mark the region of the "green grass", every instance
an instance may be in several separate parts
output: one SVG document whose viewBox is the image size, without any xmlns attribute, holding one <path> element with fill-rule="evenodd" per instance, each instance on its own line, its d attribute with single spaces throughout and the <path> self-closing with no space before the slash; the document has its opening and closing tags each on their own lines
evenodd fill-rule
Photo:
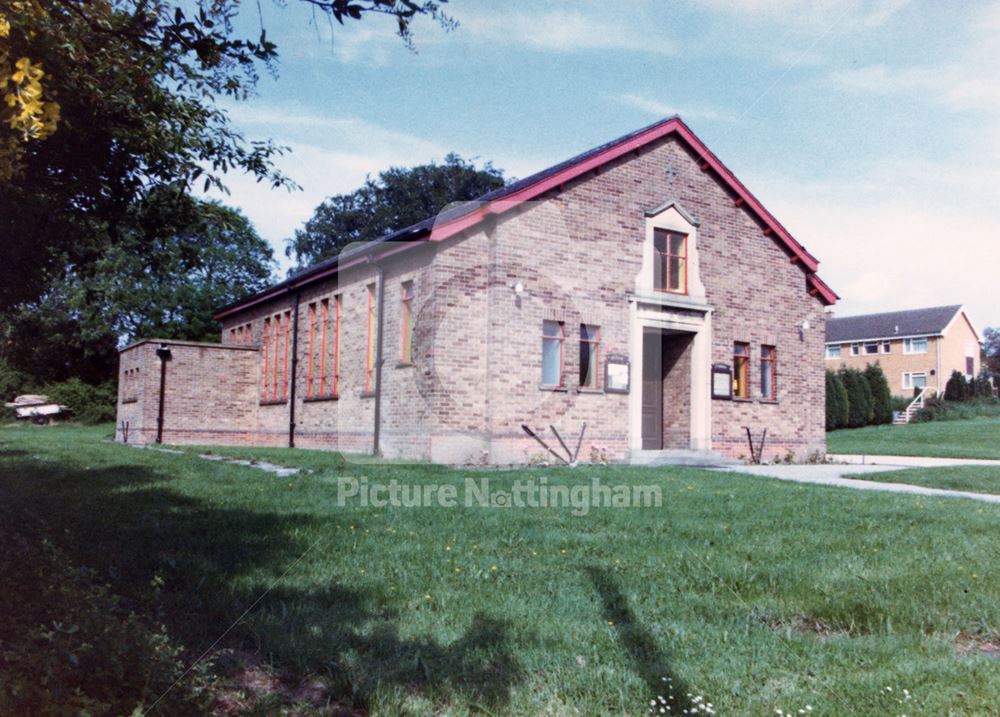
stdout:
<svg viewBox="0 0 1000 717">
<path fill-rule="evenodd" d="M 976 419 L 909 424 L 899 426 L 887 425 L 834 431 L 827 434 L 827 449 L 829 453 L 947 457 L 958 458 L 1000 459 L 1000 418 L 980 418 Z"/>
<path fill-rule="evenodd" d="M 882 482 L 904 483 L 934 488 L 992 494 L 1000 494 L 1000 466 L 952 466 L 946 467 L 922 468 L 857 475 L 861 479 Z"/>
<path fill-rule="evenodd" d="M 173 634 L 197 655 L 248 609 L 220 644 L 255 651 L 287 675 L 319 674 L 331 682 L 338 698 L 373 715 L 643 715 L 668 676 L 681 693 L 703 694 L 725 715 L 768 715 L 813 705 L 815 715 L 978 715 L 994 713 L 1000 680 L 997 662 L 981 656 L 955 656 L 956 634 L 1000 635 L 1000 587 L 996 535 L 1000 508 L 966 501 L 845 490 L 696 470 L 607 467 L 485 472 L 495 487 L 542 474 L 553 484 L 592 480 L 650 483 L 662 488 L 662 508 L 597 510 L 575 517 L 569 509 L 399 508 L 338 507 L 335 494 L 338 475 L 461 485 L 468 473 L 439 467 L 347 462 L 336 454 L 276 449 L 226 451 L 309 468 L 310 472 L 281 480 L 260 470 L 101 443 L 110 428 L 0 428 L 0 528 L 34 532 L 43 520 L 46 536 L 78 564 L 92 567 L 135 605 L 148 605 L 151 580 L 163 581 L 156 605 Z M 915 695 L 904 707 L 894 701 L 905 687 Z"/>
</svg>

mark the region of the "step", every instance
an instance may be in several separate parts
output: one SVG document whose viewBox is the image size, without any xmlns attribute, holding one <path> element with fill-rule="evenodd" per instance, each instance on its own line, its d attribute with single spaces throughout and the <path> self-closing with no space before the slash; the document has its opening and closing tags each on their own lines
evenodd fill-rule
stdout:
<svg viewBox="0 0 1000 717">
<path fill-rule="evenodd" d="M 724 457 L 720 454 L 712 451 L 701 451 L 686 449 L 667 449 L 663 450 L 643 450 L 631 451 L 629 463 L 636 466 L 677 466 L 700 467 L 711 467 L 733 465 L 739 465 L 740 461 Z"/>
</svg>

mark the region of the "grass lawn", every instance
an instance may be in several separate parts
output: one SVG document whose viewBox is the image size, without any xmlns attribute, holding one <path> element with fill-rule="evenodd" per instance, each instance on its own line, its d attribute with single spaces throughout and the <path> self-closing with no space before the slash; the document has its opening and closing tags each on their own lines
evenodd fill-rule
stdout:
<svg viewBox="0 0 1000 717">
<path fill-rule="evenodd" d="M 827 434 L 827 449 L 829 453 L 917 456 L 960 458 L 1000 459 L 1000 418 L 977 418 L 973 419 L 908 424 L 899 426 L 886 425 L 834 431 Z"/>
<path fill-rule="evenodd" d="M 910 469 L 858 475 L 854 477 L 866 480 L 885 482 L 904 483 L 934 488 L 992 494 L 1000 494 L 1000 466 L 970 466 L 957 466 Z"/>
<path fill-rule="evenodd" d="M 812 707 L 813 715 L 994 715 L 1000 687 L 1000 663 L 975 651 L 956 654 L 956 641 L 1000 636 L 1000 575 L 996 535 L 1000 508 L 966 501 L 845 490 L 696 470 L 606 467 L 468 473 L 434 466 L 349 463 L 336 454 L 280 450 L 229 450 L 311 470 L 283 480 L 257 469 L 102 443 L 110 428 L 0 428 L 0 531 L 17 530 L 49 540 L 78 565 L 94 569 L 134 606 L 154 606 L 175 637 L 197 656 L 243 615 L 218 645 L 256 653 L 284 674 L 325 679 L 340 702 L 372 715 L 644 715 L 670 678 L 678 695 L 704 695 L 721 715 L 770 715 Z M 550 484 L 644 482 L 662 489 L 662 508 L 595 509 L 583 517 L 567 509 L 385 508 L 337 506 L 336 481 L 339 476 L 463 485 L 467 475 L 490 478 L 493 488 L 544 475 Z M 913 699 L 900 704 L 903 688 Z"/>
</svg>

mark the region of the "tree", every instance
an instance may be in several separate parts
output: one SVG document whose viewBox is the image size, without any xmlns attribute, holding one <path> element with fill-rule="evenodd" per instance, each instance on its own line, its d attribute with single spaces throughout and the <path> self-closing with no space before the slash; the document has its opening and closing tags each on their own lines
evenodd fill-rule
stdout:
<svg viewBox="0 0 1000 717">
<path fill-rule="evenodd" d="M 434 163 L 408 168 L 394 167 L 380 173 L 377 180 L 369 179 L 353 193 L 332 196 L 317 207 L 312 218 L 289 240 L 285 255 L 295 257 L 300 267 L 337 254 L 352 243 L 371 241 L 435 215 L 450 203 L 473 200 L 486 193 L 504 186 L 504 173 L 487 162 L 481 168 L 451 152 L 446 156 L 443 164 Z"/>
<path fill-rule="evenodd" d="M 872 417 L 871 422 L 875 424 L 887 424 L 892 422 L 893 412 L 891 391 L 881 366 L 877 363 L 867 365 L 863 374 L 869 386 L 872 398 Z"/>
<path fill-rule="evenodd" d="M 992 373 L 1000 373 L 1000 328 L 990 327 L 986 327 L 983 331 L 983 353 L 985 357 L 985 362 Z"/>
<path fill-rule="evenodd" d="M 953 402 L 961 402 L 966 400 L 969 396 L 969 386 L 963 374 L 957 370 L 954 369 L 946 384 L 945 393 L 945 400 Z"/>
<path fill-rule="evenodd" d="M 212 314 L 219 308 L 264 287 L 272 277 L 273 259 L 270 246 L 257 235 L 249 221 L 237 211 L 214 202 L 195 200 L 178 190 L 158 188 L 131 206 L 121 226 L 122 239 L 91 267 L 88 275 L 70 274 L 36 301 L 26 303 L 0 320 L 0 335 L 5 337 L 0 356 L 37 386 L 77 377 L 92 385 L 115 378 L 118 345 L 144 336 L 196 340 L 218 340 L 218 328 Z"/>
<path fill-rule="evenodd" d="M 114 334 L 127 340 L 153 336 L 165 338 L 211 341 L 218 340 L 218 325 L 212 316 L 219 308 L 266 287 L 272 278 L 274 266 L 272 250 L 242 213 L 213 201 L 195 200 L 177 189 L 159 188 L 134 204 L 127 216 L 122 240 L 94 265 L 94 278 L 79 288 L 79 307 L 88 307 L 95 320 L 110 327 Z"/>
<path fill-rule="evenodd" d="M 840 375 L 847 393 L 848 403 L 848 417 L 847 426 L 854 428 L 861 427 L 870 423 L 874 415 L 871 390 L 867 381 L 860 371 L 856 369 L 841 369 Z"/>
<path fill-rule="evenodd" d="M 5 280 L 0 283 L 0 310 L 41 297 L 69 266 L 80 271 L 121 239 L 122 214 L 151 187 L 170 185 L 186 191 L 196 182 L 222 187 L 224 172 L 239 169 L 275 186 L 289 186 L 289 180 L 274 169 L 272 159 L 283 150 L 268 141 L 248 141 L 232 128 L 218 100 L 240 101 L 252 93 L 260 67 L 272 68 L 278 51 L 262 31 L 258 39 L 237 38 L 232 21 L 242 6 L 238 0 L 213 0 L 195 3 L 166 0 L 0 0 L 0 100 L 0 218 L 0 231 L 5 251 Z M 418 15 L 431 15 L 447 28 L 455 24 L 440 12 L 438 2 L 403 0 L 305 0 L 340 23 L 372 14 L 391 15 L 404 42 L 411 43 L 411 21 Z"/>
<path fill-rule="evenodd" d="M 826 374 L 826 429 L 830 431 L 845 427 L 848 423 L 849 417 L 849 408 L 847 392 L 840 374 L 827 369 Z"/>
</svg>

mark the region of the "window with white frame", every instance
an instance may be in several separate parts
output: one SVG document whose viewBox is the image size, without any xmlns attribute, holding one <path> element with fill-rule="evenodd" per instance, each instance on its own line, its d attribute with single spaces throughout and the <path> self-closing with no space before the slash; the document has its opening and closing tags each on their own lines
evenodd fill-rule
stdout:
<svg viewBox="0 0 1000 717">
<path fill-rule="evenodd" d="M 543 324 L 542 351 L 542 375 L 541 380 L 542 386 L 551 388 L 564 386 L 564 362 L 563 347 L 565 335 L 563 322 L 546 320 Z"/>
<path fill-rule="evenodd" d="M 830 360 L 833 359 L 837 359 L 841 358 L 841 352 L 842 350 L 840 345 L 826 345 L 826 359 Z"/>
<path fill-rule="evenodd" d="M 879 342 L 868 342 L 864 344 L 864 353 L 867 355 L 873 355 L 879 352 Z"/>
<path fill-rule="evenodd" d="M 861 348 L 859 343 L 852 343 L 850 347 L 850 352 L 852 356 L 856 356 L 860 355 Z"/>
<path fill-rule="evenodd" d="M 903 344 L 903 354 L 923 354 L 928 352 L 928 341 L 927 337 L 917 337 L 915 338 L 905 338 Z"/>
<path fill-rule="evenodd" d="M 883 353 L 887 354 L 891 352 L 891 342 L 889 341 L 886 341 L 882 342 L 882 353 Z"/>
<path fill-rule="evenodd" d="M 925 388 L 927 385 L 927 372 L 904 372 L 902 385 L 904 389 L 916 389 Z"/>
</svg>

